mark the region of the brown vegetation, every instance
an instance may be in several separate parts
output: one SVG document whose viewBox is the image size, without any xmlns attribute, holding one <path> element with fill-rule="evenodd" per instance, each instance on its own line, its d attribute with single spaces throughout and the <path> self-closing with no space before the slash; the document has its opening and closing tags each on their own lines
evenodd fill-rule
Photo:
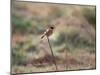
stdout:
<svg viewBox="0 0 100 75">
<path fill-rule="evenodd" d="M 12 10 L 12 54 L 12 73 L 24 73 L 37 72 L 41 72 L 56 71 L 54 63 L 54 59 L 51 54 L 49 46 L 46 38 L 42 39 L 40 38 L 43 33 L 48 26 L 53 24 L 55 25 L 55 29 L 53 35 L 49 37 L 51 46 L 55 57 L 55 59 L 57 66 L 57 71 L 71 70 L 90 69 L 95 69 L 96 67 L 95 47 L 96 41 L 96 33 L 95 29 L 96 25 L 95 20 L 95 7 L 93 6 L 88 6 L 68 5 L 64 5 L 40 3 L 21 2 L 17 1 L 13 1 Z"/>
</svg>

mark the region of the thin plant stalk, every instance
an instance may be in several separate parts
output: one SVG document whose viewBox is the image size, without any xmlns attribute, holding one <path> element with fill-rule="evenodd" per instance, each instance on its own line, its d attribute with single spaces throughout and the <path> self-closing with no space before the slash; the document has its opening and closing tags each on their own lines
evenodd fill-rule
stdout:
<svg viewBox="0 0 100 75">
<path fill-rule="evenodd" d="M 50 44 L 49 38 L 46 36 L 48 41 L 51 52 L 53 59 L 53 61 L 57 72 L 57 65 L 55 60 L 55 56 L 54 56 L 52 48 Z"/>
</svg>

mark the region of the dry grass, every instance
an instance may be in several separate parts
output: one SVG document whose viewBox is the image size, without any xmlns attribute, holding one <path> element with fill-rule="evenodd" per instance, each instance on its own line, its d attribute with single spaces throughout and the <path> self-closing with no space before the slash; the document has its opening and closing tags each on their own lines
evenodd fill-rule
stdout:
<svg viewBox="0 0 100 75">
<path fill-rule="evenodd" d="M 87 53 L 86 51 L 82 50 L 81 51 L 77 51 L 73 53 L 67 52 L 66 57 L 63 56 L 64 54 L 65 53 L 59 54 L 60 55 L 56 57 L 57 71 L 62 71 L 67 70 L 65 71 L 69 70 L 73 70 L 88 69 L 95 69 L 96 65 L 95 60 L 95 55 L 94 53 L 90 54 L 92 53 Z M 52 60 L 53 60 L 52 56 L 48 55 L 45 56 L 37 59 L 34 59 L 28 62 L 26 65 L 22 66 L 13 66 L 12 69 L 12 73 L 19 73 L 34 72 L 45 72 L 52 71 L 56 71 L 55 66 Z"/>
<path fill-rule="evenodd" d="M 91 14 L 90 13 L 93 7 L 87 6 L 86 5 L 87 10 L 88 8 L 90 12 L 87 12 L 86 13 L 85 6 L 71 5 L 64 5 L 52 4 L 38 3 L 34 3 L 20 2 L 14 1 L 12 11 L 12 30 L 16 31 L 11 33 L 13 33 L 12 38 L 12 73 L 22 73 L 41 72 L 56 71 L 55 66 L 53 60 L 54 59 L 51 55 L 50 49 L 48 45 L 47 40 L 44 38 L 42 41 L 40 38 L 43 33 L 45 30 L 49 25 L 49 24 L 53 24 L 55 25 L 55 29 L 53 34 L 54 35 L 50 36 L 50 42 L 52 46 L 52 49 L 55 55 L 55 58 L 57 66 L 57 71 L 62 71 L 67 70 L 65 71 L 71 70 L 90 69 L 94 69 L 96 68 L 96 64 L 95 50 L 95 38 L 96 38 L 95 34 L 95 30 L 93 26 L 89 22 L 84 15 L 84 11 L 86 14 L 90 14 L 90 15 L 85 15 L 90 19 L 93 15 Z M 95 19 L 95 15 L 94 15 L 94 19 Z M 95 12 L 94 9 L 93 12 Z M 86 49 L 87 47 L 88 49 L 88 50 Z"/>
</svg>

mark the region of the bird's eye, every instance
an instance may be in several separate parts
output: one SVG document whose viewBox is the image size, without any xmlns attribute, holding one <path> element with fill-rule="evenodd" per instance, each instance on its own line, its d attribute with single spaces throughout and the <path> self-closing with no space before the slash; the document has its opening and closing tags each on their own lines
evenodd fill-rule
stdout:
<svg viewBox="0 0 100 75">
<path fill-rule="evenodd" d="M 49 27 L 52 29 L 54 29 L 54 27 Z"/>
</svg>

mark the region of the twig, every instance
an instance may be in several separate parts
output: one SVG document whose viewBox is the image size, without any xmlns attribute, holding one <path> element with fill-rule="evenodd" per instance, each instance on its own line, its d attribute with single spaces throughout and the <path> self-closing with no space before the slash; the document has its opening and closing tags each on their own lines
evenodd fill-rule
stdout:
<svg viewBox="0 0 100 75">
<path fill-rule="evenodd" d="M 50 44 L 50 42 L 48 36 L 46 36 L 48 41 L 51 52 L 53 59 L 53 61 L 57 72 L 57 65 L 55 60 L 55 56 L 54 56 L 52 48 Z"/>
</svg>

